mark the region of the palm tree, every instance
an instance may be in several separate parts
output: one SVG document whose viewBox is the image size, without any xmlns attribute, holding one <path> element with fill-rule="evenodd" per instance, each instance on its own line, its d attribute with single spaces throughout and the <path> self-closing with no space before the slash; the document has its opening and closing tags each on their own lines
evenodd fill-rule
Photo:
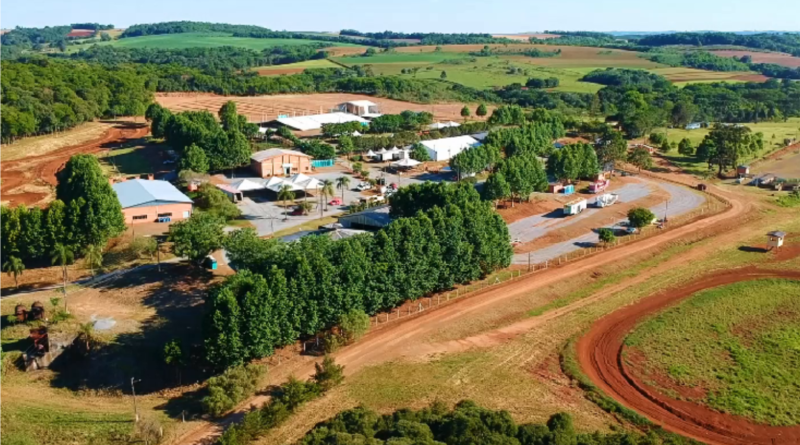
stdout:
<svg viewBox="0 0 800 445">
<path fill-rule="evenodd" d="M 67 292 L 66 288 L 67 282 L 67 266 L 74 261 L 74 254 L 69 248 L 60 243 L 59 243 L 54 246 L 52 260 L 52 265 L 58 265 L 62 268 L 63 288 L 63 292 L 65 299 L 65 312 L 68 312 L 66 295 L 67 297 Z"/>
<path fill-rule="evenodd" d="M 344 202 L 344 195 L 345 189 L 349 188 L 350 180 L 347 176 L 343 176 L 336 179 L 336 187 L 341 190 L 342 194 L 342 202 Z"/>
<path fill-rule="evenodd" d="M 328 196 L 332 196 L 335 194 L 333 186 L 333 181 L 326 179 L 322 181 L 321 193 L 325 201 L 325 210 L 327 210 L 327 206 Z"/>
<path fill-rule="evenodd" d="M 280 189 L 277 196 L 278 200 L 282 201 L 284 206 L 284 213 L 285 217 L 284 220 L 288 219 L 288 215 L 286 212 L 286 202 L 291 201 L 295 199 L 295 193 L 291 190 L 291 186 L 287 185 L 283 185 Z"/>
<path fill-rule="evenodd" d="M 298 206 L 302 211 L 303 215 L 305 215 L 309 213 L 313 208 L 313 204 L 309 201 L 305 200 L 298 202 Z"/>
<path fill-rule="evenodd" d="M 15 282 L 15 287 L 18 287 L 18 276 L 22 274 L 25 269 L 24 263 L 18 257 L 10 256 L 6 262 L 2 266 L 2 270 L 7 273 L 11 276 L 13 275 Z"/>
<path fill-rule="evenodd" d="M 370 172 L 365 170 L 362 170 L 361 173 L 361 175 L 364 180 L 368 180 L 370 175 Z"/>
<path fill-rule="evenodd" d="M 85 258 L 88 265 L 89 265 L 93 275 L 95 275 L 95 269 L 102 267 L 103 261 L 103 252 L 101 246 L 91 244 L 86 247 Z"/>
</svg>

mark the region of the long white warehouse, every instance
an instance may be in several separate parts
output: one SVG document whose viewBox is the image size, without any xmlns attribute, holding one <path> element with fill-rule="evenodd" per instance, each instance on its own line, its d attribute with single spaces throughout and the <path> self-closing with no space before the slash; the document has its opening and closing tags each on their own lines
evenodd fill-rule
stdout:
<svg viewBox="0 0 800 445">
<path fill-rule="evenodd" d="M 430 157 L 434 161 L 443 161 L 448 160 L 467 149 L 480 145 L 476 139 L 470 136 L 459 136 L 455 137 L 445 138 L 435 140 L 421 141 L 421 143 L 426 149 Z"/>
</svg>

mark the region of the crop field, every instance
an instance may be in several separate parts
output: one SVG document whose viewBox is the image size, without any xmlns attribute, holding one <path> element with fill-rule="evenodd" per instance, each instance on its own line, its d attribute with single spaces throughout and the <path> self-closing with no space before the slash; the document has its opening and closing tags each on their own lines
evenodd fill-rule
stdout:
<svg viewBox="0 0 800 445">
<path fill-rule="evenodd" d="M 288 64 L 256 67 L 251 69 L 258 72 L 260 75 L 269 76 L 300 73 L 309 68 L 336 68 L 340 66 L 326 59 L 321 59 L 319 60 L 310 60 Z"/>
<path fill-rule="evenodd" d="M 771 52 L 764 52 L 749 50 L 715 50 L 711 52 L 719 56 L 726 57 L 741 57 L 745 55 L 750 55 L 754 63 L 771 63 L 791 67 L 800 67 L 800 57 L 794 57 L 788 54 Z"/>
<path fill-rule="evenodd" d="M 203 48 L 227 46 L 233 46 L 256 50 L 260 50 L 274 46 L 303 45 L 311 43 L 317 43 L 321 41 L 298 39 L 268 39 L 237 37 L 222 33 L 182 33 L 175 34 L 154 35 L 119 39 L 106 42 L 98 42 L 97 45 L 109 45 L 124 48 L 142 48 L 177 49 L 198 47 Z M 330 46 L 348 45 L 347 43 L 322 42 Z M 80 50 L 82 46 L 70 46 L 68 50 L 72 52 Z"/>
<path fill-rule="evenodd" d="M 750 81 L 764 81 L 768 78 L 760 74 L 749 72 L 721 72 L 711 71 L 682 67 L 670 67 L 666 68 L 661 68 L 649 69 L 650 72 L 663 76 L 672 82 L 681 85 L 692 83 L 723 81 L 743 82 Z"/>
<path fill-rule="evenodd" d="M 800 282 L 791 280 L 764 279 L 738 283 L 703 291 L 677 306 L 649 319 L 638 326 L 626 340 L 625 356 L 644 381 L 680 399 L 700 402 L 720 411 L 748 417 L 760 423 L 785 426 L 800 424 L 800 376 L 797 372 L 798 346 L 800 342 Z"/>
</svg>

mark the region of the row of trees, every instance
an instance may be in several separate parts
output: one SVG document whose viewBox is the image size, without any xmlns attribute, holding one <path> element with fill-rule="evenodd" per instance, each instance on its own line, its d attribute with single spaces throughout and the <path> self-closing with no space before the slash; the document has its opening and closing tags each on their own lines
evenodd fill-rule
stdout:
<svg viewBox="0 0 800 445">
<path fill-rule="evenodd" d="M 762 33 L 745 35 L 725 32 L 681 32 L 646 36 L 637 41 L 638 45 L 651 46 L 685 45 L 698 46 L 721 45 L 734 45 L 780 52 L 785 52 L 800 57 L 800 36 L 795 33 Z"/>
<path fill-rule="evenodd" d="M 532 192 L 543 192 L 547 190 L 548 182 L 546 173 L 539 160 L 534 154 L 524 154 L 506 158 L 500 161 L 485 183 L 483 190 L 483 198 L 495 202 L 510 198 L 513 206 L 515 198 L 519 202 L 529 199 Z"/>
<path fill-rule="evenodd" d="M 508 412 L 489 410 L 467 400 L 458 403 L 451 411 L 443 402 L 435 402 L 429 407 L 417 411 L 405 409 L 382 415 L 364 407 L 359 407 L 339 413 L 331 419 L 317 425 L 297 443 L 302 445 L 351 444 L 376 444 L 457 445 L 480 444 L 531 445 L 650 445 L 663 443 L 655 432 L 644 436 L 637 433 L 620 432 L 612 433 L 578 433 L 569 414 L 559 413 L 552 415 L 545 424 L 517 424 Z M 670 435 L 670 444 L 676 445 L 690 443 L 678 437 Z"/>
<path fill-rule="evenodd" d="M 190 170 L 200 173 L 218 170 L 235 168 L 249 163 L 252 151 L 248 139 L 257 133 L 257 125 L 248 123 L 246 116 L 238 114 L 235 101 L 227 101 L 218 111 L 219 123 L 211 113 L 204 111 L 189 111 L 175 114 L 157 104 L 152 104 L 147 110 L 145 116 L 151 124 L 151 134 L 157 138 L 164 138 L 166 143 L 179 152 L 182 157 L 180 166 L 182 170 Z"/>
<path fill-rule="evenodd" d="M 414 215 L 399 217 L 374 235 L 362 235 L 336 241 L 324 236 L 305 237 L 295 243 L 259 239 L 253 231 L 236 231 L 224 243 L 231 260 L 241 271 L 209 294 L 204 334 L 208 361 L 221 368 L 271 354 L 274 349 L 338 324 L 342 316 L 355 310 L 370 314 L 394 307 L 406 300 L 413 300 L 433 292 L 449 289 L 455 284 L 475 280 L 509 264 L 511 255 L 507 229 L 502 220 L 469 184 L 456 185 L 422 184 L 407 192 L 405 187 L 396 195 L 423 194 L 431 199 L 414 201 Z M 396 203 L 392 196 L 392 208 L 405 212 L 412 210 Z"/>
<path fill-rule="evenodd" d="M 601 170 L 596 152 L 592 145 L 583 143 L 576 143 L 567 145 L 553 152 L 548 159 L 547 166 L 547 174 L 560 181 L 574 181 L 578 179 L 591 179 Z"/>
<path fill-rule="evenodd" d="M 72 157 L 57 175 L 56 199 L 45 210 L 36 207 L 29 209 L 21 205 L 16 208 L 2 207 L 2 231 L 0 238 L 2 245 L 2 263 L 20 261 L 24 266 L 49 264 L 55 252 L 62 256 L 51 261 L 60 264 L 72 262 L 76 256 L 83 256 L 87 251 L 97 248 L 103 249 L 110 238 L 120 235 L 125 229 L 124 219 L 118 199 L 105 176 L 96 157 L 89 155 L 77 155 Z"/>
<path fill-rule="evenodd" d="M 156 84 L 146 76 L 138 73 L 131 67 L 107 68 L 94 64 L 44 59 L 38 59 L 34 62 L 2 61 L 2 140 L 7 143 L 22 137 L 67 130 L 79 124 L 101 117 L 133 116 L 144 114 L 146 108 L 152 101 Z"/>
</svg>

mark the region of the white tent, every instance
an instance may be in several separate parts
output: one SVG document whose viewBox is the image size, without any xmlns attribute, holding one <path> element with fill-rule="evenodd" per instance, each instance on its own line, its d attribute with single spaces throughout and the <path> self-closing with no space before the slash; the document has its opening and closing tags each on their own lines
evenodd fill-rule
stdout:
<svg viewBox="0 0 800 445">
<path fill-rule="evenodd" d="M 370 149 L 366 154 L 365 156 L 371 158 L 373 158 L 377 156 L 375 152 Z"/>
<path fill-rule="evenodd" d="M 391 160 L 393 157 L 393 152 L 384 148 L 380 148 L 382 149 L 377 152 L 377 157 L 380 161 L 384 161 Z"/>
<path fill-rule="evenodd" d="M 240 179 L 231 183 L 230 186 L 240 192 L 250 191 L 257 190 L 262 190 L 266 188 L 264 184 L 247 179 Z"/>
<path fill-rule="evenodd" d="M 393 166 L 410 168 L 419 165 L 421 162 L 408 158 L 404 158 L 400 160 L 392 163 L 391 165 Z"/>
<path fill-rule="evenodd" d="M 284 185 L 288 185 L 292 191 L 301 191 L 316 190 L 321 188 L 321 181 L 312 177 L 299 173 L 286 178 L 274 177 L 270 178 L 266 185 L 266 188 L 276 193 L 280 191 Z"/>
<path fill-rule="evenodd" d="M 477 140 L 469 136 L 459 136 L 434 140 L 421 141 L 421 143 L 426 149 L 432 161 L 441 161 L 448 160 L 465 150 L 481 144 Z"/>
<path fill-rule="evenodd" d="M 362 136 L 362 134 L 357 131 L 354 131 L 352 134 L 352 136 L 356 137 L 358 136 Z"/>
</svg>

